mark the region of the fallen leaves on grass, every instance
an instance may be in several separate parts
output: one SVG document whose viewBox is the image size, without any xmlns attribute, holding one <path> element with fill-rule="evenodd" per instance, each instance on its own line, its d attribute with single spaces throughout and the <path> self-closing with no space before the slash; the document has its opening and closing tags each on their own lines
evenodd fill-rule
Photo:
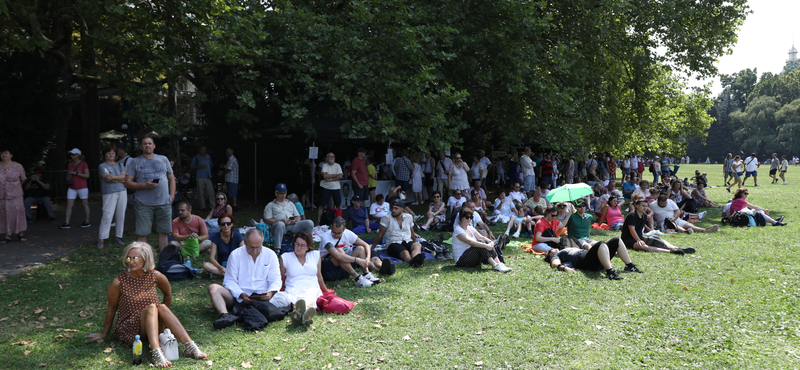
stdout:
<svg viewBox="0 0 800 370">
<path fill-rule="evenodd" d="M 473 364 L 476 366 L 483 366 L 484 362 L 482 361 L 478 361 Z"/>
<path fill-rule="evenodd" d="M 242 367 L 247 368 L 252 368 L 253 366 L 252 362 L 248 361 L 249 362 L 242 362 L 241 365 Z"/>
<path fill-rule="evenodd" d="M 411 339 L 412 338 L 408 335 L 404 335 L 406 336 L 402 337 L 402 340 L 407 341 Z"/>
<path fill-rule="evenodd" d="M 20 342 L 11 343 L 11 345 L 29 346 L 32 346 L 37 343 L 36 342 L 22 341 L 18 341 Z"/>
<path fill-rule="evenodd" d="M 39 314 L 45 311 L 43 310 L 45 309 L 38 308 L 34 311 L 34 314 Z"/>
<path fill-rule="evenodd" d="M 113 350 L 114 349 L 110 347 L 105 349 L 104 348 L 103 353 L 111 353 Z"/>
<path fill-rule="evenodd" d="M 25 350 L 24 353 L 25 356 L 29 355 L 31 352 L 30 350 Z"/>
</svg>

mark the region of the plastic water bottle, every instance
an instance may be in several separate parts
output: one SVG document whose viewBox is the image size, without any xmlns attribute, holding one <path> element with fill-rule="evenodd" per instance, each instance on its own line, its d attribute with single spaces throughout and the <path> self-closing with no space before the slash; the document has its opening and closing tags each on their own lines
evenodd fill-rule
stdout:
<svg viewBox="0 0 800 370">
<path fill-rule="evenodd" d="M 184 264 L 186 266 L 189 268 L 192 268 L 191 258 L 187 257 Z"/>
<path fill-rule="evenodd" d="M 141 359 L 142 349 L 142 343 L 139 335 L 135 335 L 135 340 L 132 347 L 134 356 L 133 364 L 138 365 L 142 363 L 142 357 Z"/>
</svg>

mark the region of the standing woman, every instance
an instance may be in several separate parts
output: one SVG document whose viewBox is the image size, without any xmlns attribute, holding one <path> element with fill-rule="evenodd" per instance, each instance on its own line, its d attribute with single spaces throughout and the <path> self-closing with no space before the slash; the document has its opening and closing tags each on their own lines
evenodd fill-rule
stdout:
<svg viewBox="0 0 800 370">
<path fill-rule="evenodd" d="M 733 184 L 729 185 L 726 190 L 731 193 L 730 188 L 736 185 L 737 189 L 741 187 L 742 179 L 741 181 L 742 170 L 742 166 L 743 166 L 740 155 L 736 155 L 731 166 L 733 176 L 735 180 Z"/>
<path fill-rule="evenodd" d="M 124 221 L 127 204 L 127 192 L 124 186 L 125 173 L 125 169 L 118 165 L 116 161 L 116 147 L 113 145 L 106 145 L 103 150 L 105 162 L 100 164 L 98 173 L 101 178 L 102 206 L 102 217 L 99 229 L 99 239 L 97 244 L 97 248 L 104 248 L 104 242 L 109 236 L 112 219 L 116 222 L 116 243 L 120 245 L 124 245 L 122 238 L 124 230 Z"/>
<path fill-rule="evenodd" d="M 460 153 L 455 153 L 453 163 L 453 165 L 450 170 L 450 179 L 451 191 L 460 190 L 465 193 L 470 188 L 469 183 L 468 174 L 470 167 L 463 161 Z"/>
<path fill-rule="evenodd" d="M 106 314 L 102 333 L 92 333 L 86 337 L 97 342 L 109 334 L 115 315 L 119 313 L 113 328 L 114 334 L 124 346 L 130 348 L 134 341 L 136 335 L 149 342 L 152 354 L 153 365 L 158 368 L 169 368 L 173 364 L 167 360 L 160 346 L 159 335 L 165 328 L 169 328 L 176 338 L 185 344 L 184 356 L 196 359 L 204 359 L 208 357 L 189 336 L 182 324 L 170 309 L 172 298 L 171 287 L 167 278 L 155 269 L 152 247 L 145 242 L 133 242 L 124 249 L 123 256 L 123 264 L 128 270 L 116 276 L 107 289 L 108 308 Z M 163 293 L 163 304 L 159 299 L 156 288 Z"/>
<path fill-rule="evenodd" d="M 412 177 L 412 190 L 415 196 L 415 200 L 411 205 L 419 205 L 423 203 L 422 194 L 423 183 L 422 176 L 422 167 L 420 163 L 414 162 L 414 169 Z"/>
<path fill-rule="evenodd" d="M 0 154 L 0 234 L 5 234 L 5 238 L 0 243 L 4 244 L 11 241 L 10 235 L 16 232 L 19 241 L 24 242 L 27 240 L 22 233 L 27 230 L 27 221 L 25 215 L 25 211 L 22 184 L 26 179 L 25 172 L 21 164 L 12 161 L 13 156 L 8 149 L 3 149 Z"/>
<path fill-rule="evenodd" d="M 66 219 L 64 224 L 59 227 L 62 229 L 69 229 L 72 210 L 76 197 L 81 199 L 85 212 L 85 222 L 79 226 L 86 229 L 91 226 L 90 221 L 90 211 L 88 203 L 88 185 L 87 180 L 89 177 L 89 170 L 88 165 L 83 160 L 82 152 L 79 149 L 75 148 L 69 152 L 71 159 L 67 166 L 67 179 L 68 191 L 67 196 Z"/>
<path fill-rule="evenodd" d="M 784 154 L 781 158 L 780 171 L 780 176 L 783 181 L 783 185 L 787 184 L 785 177 L 785 173 L 787 172 L 789 164 L 787 159 L 785 155 Z"/>
</svg>

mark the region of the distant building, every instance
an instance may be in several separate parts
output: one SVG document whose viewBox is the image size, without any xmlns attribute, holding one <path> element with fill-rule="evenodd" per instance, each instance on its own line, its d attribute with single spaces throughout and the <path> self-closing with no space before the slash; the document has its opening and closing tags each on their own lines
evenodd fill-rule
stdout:
<svg viewBox="0 0 800 370">
<path fill-rule="evenodd" d="M 787 65 L 791 63 L 797 62 L 797 56 L 798 52 L 796 48 L 795 48 L 793 44 L 792 46 L 788 53 L 789 54 L 789 58 L 786 62 Z"/>
</svg>

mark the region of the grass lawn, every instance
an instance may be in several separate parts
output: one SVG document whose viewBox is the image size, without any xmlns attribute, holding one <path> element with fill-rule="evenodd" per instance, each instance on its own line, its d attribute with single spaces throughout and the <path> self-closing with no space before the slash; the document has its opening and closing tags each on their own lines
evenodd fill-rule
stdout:
<svg viewBox="0 0 800 370">
<path fill-rule="evenodd" d="M 608 281 L 601 272 L 569 274 L 552 270 L 537 257 L 510 246 L 505 252 L 511 273 L 453 268 L 453 262 L 426 261 L 424 268 L 412 269 L 403 264 L 385 283 L 366 289 L 355 288 L 350 281 L 328 283 L 342 297 L 359 303 L 349 315 L 320 315 L 311 328 L 296 328 L 285 322 L 272 323 L 261 332 L 246 332 L 234 326 L 217 332 L 210 323 L 218 317 L 210 304 L 205 287 L 217 281 L 204 277 L 172 283 L 175 298 L 171 307 L 195 340 L 209 355 L 209 362 L 181 358 L 173 364 L 178 368 L 240 369 L 253 368 L 313 369 L 328 368 L 348 369 L 597 368 L 680 368 L 781 369 L 798 368 L 800 353 L 798 305 L 800 217 L 795 200 L 800 179 L 799 167 L 789 168 L 788 185 L 770 185 L 767 166 L 761 166 L 760 187 L 750 187 L 749 201 L 786 217 L 787 227 L 741 228 L 723 227 L 717 234 L 665 236 L 673 245 L 697 248 L 697 254 L 684 256 L 631 252 L 631 257 L 645 274 L 626 274 L 623 281 Z M 106 308 L 105 289 L 114 276 L 124 270 L 119 258 L 122 248 L 117 245 L 100 250 L 89 244 L 60 260 L 6 279 L 0 286 L 0 356 L 5 369 L 76 368 L 104 369 L 131 366 L 132 352 L 112 337 L 99 344 L 86 342 L 85 335 L 101 331 Z M 684 165 L 678 175 L 689 178 L 697 168 L 709 173 L 709 197 L 721 205 L 730 197 L 722 185 L 722 165 Z M 720 221 L 719 209 L 709 209 L 709 215 L 698 225 L 706 227 Z M 237 213 L 237 226 L 261 214 L 254 209 Z M 594 237 L 603 241 L 620 233 L 598 232 Z M 616 258 L 612 262 L 620 271 L 623 262 Z"/>
</svg>

